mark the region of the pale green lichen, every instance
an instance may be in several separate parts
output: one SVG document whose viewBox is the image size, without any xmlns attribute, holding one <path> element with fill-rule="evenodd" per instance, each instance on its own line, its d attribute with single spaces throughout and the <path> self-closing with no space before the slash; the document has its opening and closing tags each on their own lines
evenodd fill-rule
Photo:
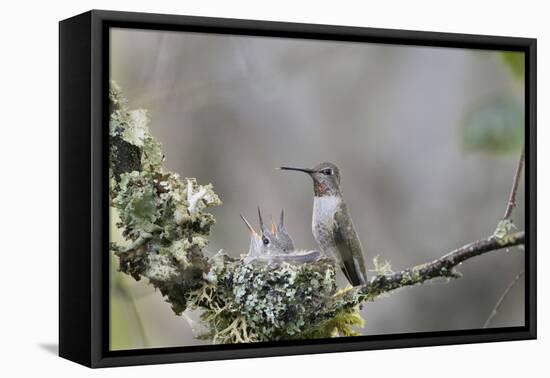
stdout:
<svg viewBox="0 0 550 378">
<path fill-rule="evenodd" d="M 362 319 L 358 312 L 359 297 L 356 293 L 334 299 L 337 289 L 334 277 L 335 269 L 332 260 L 324 259 L 308 264 L 292 265 L 284 262 L 279 264 L 244 264 L 242 260 L 234 260 L 220 252 L 212 261 L 209 282 L 200 289 L 189 293 L 188 302 L 192 308 L 204 308 L 202 318 L 210 331 L 206 336 L 217 343 L 251 342 L 302 338 L 346 336 L 358 335 L 353 326 L 362 326 Z"/>
<path fill-rule="evenodd" d="M 511 233 L 517 228 L 513 222 L 509 219 L 503 219 L 498 223 L 493 235 L 493 236 L 497 241 L 500 245 L 505 245 L 509 243 L 513 242 L 514 237 Z"/>
<path fill-rule="evenodd" d="M 314 329 L 306 331 L 301 334 L 301 337 L 305 339 L 312 338 L 326 338 L 328 334 L 329 337 L 354 336 L 358 336 L 361 334 L 355 330 L 358 328 L 362 328 L 365 326 L 365 322 L 359 312 L 359 307 L 355 307 L 350 310 L 342 310 L 332 317 L 323 322 Z"/>
<path fill-rule="evenodd" d="M 385 260 L 381 262 L 378 255 L 373 258 L 373 269 L 369 270 L 377 275 L 385 275 L 392 274 L 393 272 L 391 267 L 391 263 L 387 260 Z"/>
<path fill-rule="evenodd" d="M 142 109 L 138 109 L 136 110 L 129 111 L 125 114 L 129 118 L 127 125 L 124 129 L 123 134 L 123 139 L 132 144 L 139 147 L 144 147 L 145 143 L 145 139 L 148 131 L 149 118 L 146 111 Z"/>
<path fill-rule="evenodd" d="M 421 267 L 416 266 L 412 268 L 412 278 L 413 282 L 417 283 L 421 281 L 419 280 L 422 280 L 422 276 L 420 272 Z"/>
<path fill-rule="evenodd" d="M 420 270 L 422 269 L 422 265 L 418 266 L 416 266 L 410 269 L 405 271 L 402 276 L 401 284 L 404 286 L 408 286 L 415 285 L 424 281 L 425 279 L 421 274 Z M 443 269 L 441 270 L 445 269 L 447 268 L 441 268 Z"/>
<path fill-rule="evenodd" d="M 121 108 L 125 108 L 127 105 L 127 99 L 123 96 L 122 91 L 118 84 L 114 81 L 110 80 L 109 93 L 109 102 L 110 100 L 111 113 L 116 109 Z"/>
</svg>

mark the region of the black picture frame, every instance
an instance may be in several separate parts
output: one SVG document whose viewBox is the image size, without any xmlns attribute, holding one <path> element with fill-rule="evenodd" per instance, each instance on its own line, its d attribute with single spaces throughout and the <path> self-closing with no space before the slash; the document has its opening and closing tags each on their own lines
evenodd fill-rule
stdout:
<svg viewBox="0 0 550 378">
<path fill-rule="evenodd" d="M 335 26 L 228 19 L 93 10 L 62 21 L 59 25 L 59 147 L 60 188 L 59 197 L 59 356 L 90 367 L 101 367 L 288 355 L 334 352 L 532 339 L 536 338 L 536 60 L 536 39 Z M 108 253 L 108 148 L 108 51 L 109 46 L 108 31 L 110 27 L 182 31 L 197 31 L 211 33 L 348 41 L 477 49 L 521 51 L 525 53 L 525 144 L 526 222 L 526 265 L 525 327 L 399 334 L 318 340 L 230 345 L 195 346 L 116 351 L 108 351 Z"/>
</svg>

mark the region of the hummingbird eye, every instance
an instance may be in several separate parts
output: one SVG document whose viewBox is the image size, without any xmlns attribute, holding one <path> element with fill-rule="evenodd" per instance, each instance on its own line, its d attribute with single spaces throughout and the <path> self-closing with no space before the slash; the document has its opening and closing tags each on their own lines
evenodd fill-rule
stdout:
<svg viewBox="0 0 550 378">
<path fill-rule="evenodd" d="M 262 238 L 263 244 L 267 246 L 270 242 L 270 240 L 266 237 L 264 237 Z"/>
<path fill-rule="evenodd" d="M 331 176 L 329 175 L 333 175 L 333 170 L 330 168 L 326 168 L 328 169 L 324 169 L 322 172 L 323 174 L 327 175 Z"/>
</svg>

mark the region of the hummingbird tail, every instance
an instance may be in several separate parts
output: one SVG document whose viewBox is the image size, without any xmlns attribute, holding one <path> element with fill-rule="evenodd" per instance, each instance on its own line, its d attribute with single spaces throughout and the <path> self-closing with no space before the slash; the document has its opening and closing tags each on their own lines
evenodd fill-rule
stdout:
<svg viewBox="0 0 550 378">
<path fill-rule="evenodd" d="M 354 257 L 352 261 L 344 260 L 341 267 L 344 274 L 352 286 L 361 286 L 366 284 L 366 275 L 362 273 L 359 264 Z"/>
</svg>

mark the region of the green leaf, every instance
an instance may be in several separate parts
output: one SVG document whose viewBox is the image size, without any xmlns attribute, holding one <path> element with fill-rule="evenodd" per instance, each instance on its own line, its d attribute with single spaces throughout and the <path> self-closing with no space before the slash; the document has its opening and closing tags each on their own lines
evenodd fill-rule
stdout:
<svg viewBox="0 0 550 378">
<path fill-rule="evenodd" d="M 516 79 L 524 79 L 525 69 L 525 54 L 522 52 L 515 52 L 508 51 L 500 53 L 504 62 L 509 68 Z"/>
<path fill-rule="evenodd" d="M 496 97 L 480 104 L 467 115 L 464 122 L 463 135 L 463 142 L 466 149 L 500 154 L 514 152 L 521 147 L 523 142 L 524 130 L 524 110 L 521 105 L 511 98 Z"/>
</svg>

